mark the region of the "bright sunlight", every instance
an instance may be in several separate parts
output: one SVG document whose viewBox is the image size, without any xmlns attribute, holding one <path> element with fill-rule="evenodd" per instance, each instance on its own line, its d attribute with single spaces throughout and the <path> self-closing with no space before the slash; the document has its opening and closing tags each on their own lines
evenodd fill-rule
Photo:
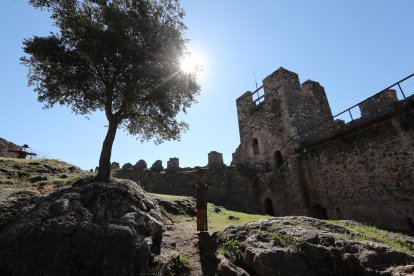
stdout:
<svg viewBox="0 0 414 276">
<path fill-rule="evenodd" d="M 204 63 L 201 57 L 197 55 L 193 54 L 191 54 L 186 56 L 181 59 L 180 66 L 181 70 L 185 73 L 198 73 L 202 71 L 204 66 Z"/>
</svg>

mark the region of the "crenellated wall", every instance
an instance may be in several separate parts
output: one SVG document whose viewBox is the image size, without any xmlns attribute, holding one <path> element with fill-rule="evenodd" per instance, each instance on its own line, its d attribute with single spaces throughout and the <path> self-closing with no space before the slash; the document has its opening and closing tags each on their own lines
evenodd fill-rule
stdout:
<svg viewBox="0 0 414 276">
<path fill-rule="evenodd" d="M 317 144 L 305 148 L 298 158 L 304 169 L 304 183 L 307 193 L 309 214 L 313 213 L 315 205 L 326 209 L 326 217 L 334 219 L 351 219 L 398 230 L 414 230 L 414 97 L 402 103 L 392 112 L 370 121 L 363 121 L 325 141 L 321 141 Z"/>
<path fill-rule="evenodd" d="M 139 183 L 147 192 L 176 195 L 195 196 L 195 191 L 193 186 L 197 181 L 201 180 L 209 186 L 210 190 L 208 196 L 208 201 L 218 205 L 233 209 L 256 213 L 261 212 L 258 198 L 260 194 L 259 180 L 254 172 L 250 172 L 248 168 L 238 168 L 231 166 L 229 167 L 222 164 L 222 166 L 204 167 L 206 171 L 205 175 L 201 179 L 197 171 L 200 167 L 189 169 L 181 169 L 174 171 L 162 171 L 160 172 L 146 169 L 142 170 L 131 168 L 119 170 L 115 172 L 115 177 L 129 179 L 133 180 Z"/>
<path fill-rule="evenodd" d="M 389 89 L 373 96 L 353 107 L 360 109 L 361 116 L 348 123 L 333 118 L 324 89 L 319 83 L 309 80 L 300 85 L 298 75 L 281 67 L 263 80 L 263 90 L 253 93 L 248 91 L 236 100 L 240 137 L 240 144 L 233 155 L 233 166 L 224 166 L 222 154 L 214 151 L 208 154 L 208 170 L 203 180 L 213 188 L 209 195 L 209 201 L 229 208 L 251 212 L 261 212 L 277 216 L 294 215 L 305 215 L 328 219 L 351 219 L 391 229 L 414 232 L 414 95 L 399 102 L 395 90 Z M 146 191 L 179 195 L 195 195 L 191 187 L 199 178 L 195 169 L 180 169 L 178 157 L 169 160 L 165 172 L 160 160 L 149 169 L 145 166 L 128 165 L 117 171 L 117 176 L 139 181 Z"/>
<path fill-rule="evenodd" d="M 233 162 L 256 168 L 261 182 L 259 202 L 262 211 L 274 215 L 307 215 L 321 218 L 342 219 L 351 219 L 392 229 L 414 231 L 414 97 L 398 102 L 395 90 L 389 89 L 373 96 L 358 105 L 362 116 L 347 124 L 338 120 L 334 122 L 324 89 L 318 82 L 308 81 L 300 85 L 296 74 L 281 68 L 264 79 L 264 101 L 257 105 L 252 99 L 252 93 L 246 92 L 236 102 L 239 121 L 240 144 L 235 153 Z M 273 166 L 263 166 L 262 159 L 271 162 Z"/>
<path fill-rule="evenodd" d="M 240 138 L 240 144 L 233 156 L 234 164 L 244 164 L 267 170 L 275 167 L 276 160 L 276 154 L 289 154 L 304 143 L 308 143 L 322 139 L 332 133 L 332 122 L 314 131 L 308 131 L 304 136 L 292 138 L 293 142 L 286 144 L 290 138 L 307 129 L 317 122 L 322 121 L 332 121 L 332 114 L 323 88 L 319 83 L 309 80 L 300 85 L 298 75 L 283 68 L 282 67 L 264 79 L 263 84 L 264 101 L 257 104 L 253 100 L 252 92 L 246 92 L 236 100 Z"/>
</svg>

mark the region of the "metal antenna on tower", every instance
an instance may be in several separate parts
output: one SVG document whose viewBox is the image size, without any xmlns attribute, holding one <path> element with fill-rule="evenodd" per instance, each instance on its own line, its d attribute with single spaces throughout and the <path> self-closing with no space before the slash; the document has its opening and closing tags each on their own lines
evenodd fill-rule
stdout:
<svg viewBox="0 0 414 276">
<path fill-rule="evenodd" d="M 253 72 L 254 74 L 254 78 L 256 87 L 256 91 L 258 88 L 257 81 L 255 73 L 255 71 Z"/>
</svg>

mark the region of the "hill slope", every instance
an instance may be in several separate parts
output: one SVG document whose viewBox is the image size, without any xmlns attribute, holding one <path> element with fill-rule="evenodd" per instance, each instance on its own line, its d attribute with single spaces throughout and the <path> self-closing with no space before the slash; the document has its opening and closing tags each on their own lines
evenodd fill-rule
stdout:
<svg viewBox="0 0 414 276">
<path fill-rule="evenodd" d="M 148 194 L 132 181 L 115 179 L 112 183 L 99 183 L 91 181 L 93 174 L 82 171 L 75 166 L 56 160 L 26 160 L 0 157 L 0 275 L 97 275 L 315 275 L 412 275 L 414 271 L 414 238 L 395 233 L 391 233 L 349 221 L 325 221 L 304 217 L 290 217 L 272 218 L 235 212 L 209 204 L 208 209 L 210 228 L 218 233 L 196 233 L 195 203 L 193 198 Z"/>
</svg>

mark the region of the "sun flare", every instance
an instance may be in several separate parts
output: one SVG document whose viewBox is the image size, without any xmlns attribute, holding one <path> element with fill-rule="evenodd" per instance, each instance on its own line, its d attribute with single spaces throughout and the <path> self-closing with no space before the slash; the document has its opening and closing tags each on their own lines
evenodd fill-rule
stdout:
<svg viewBox="0 0 414 276">
<path fill-rule="evenodd" d="M 182 58 L 180 62 L 180 69 L 185 73 L 198 73 L 202 71 L 204 67 L 204 63 L 202 59 L 198 56 L 194 54 L 190 54 Z"/>
</svg>

